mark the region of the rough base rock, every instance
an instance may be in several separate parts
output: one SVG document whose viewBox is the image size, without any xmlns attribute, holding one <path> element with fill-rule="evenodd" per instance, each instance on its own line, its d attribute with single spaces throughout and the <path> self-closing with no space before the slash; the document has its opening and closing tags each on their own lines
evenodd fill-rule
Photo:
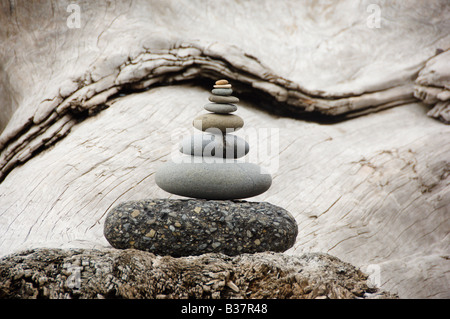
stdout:
<svg viewBox="0 0 450 319">
<path fill-rule="evenodd" d="M 283 208 L 266 202 L 200 200 L 196 199 L 183 200 L 171 199 L 150 199 L 146 200 L 124 202 L 111 210 L 106 217 L 104 231 L 105 237 L 113 247 L 122 249 L 134 248 L 162 255 L 170 255 L 175 257 L 197 255 L 213 252 L 234 256 L 243 253 L 251 253 L 268 251 L 283 252 L 294 245 L 298 232 L 298 226 L 293 216 Z"/>
<path fill-rule="evenodd" d="M 66 250 L 58 249 L 37 249 L 20 252 L 0 259 L 0 298 L 87 298 L 91 299 L 104 298 L 277 298 L 395 298 L 396 296 L 369 286 L 366 275 L 351 265 L 327 254 L 310 253 L 299 256 L 291 256 L 280 253 L 267 253 L 247 254 L 231 257 L 220 254 L 208 254 L 197 256 L 176 258 L 167 256 L 162 257 L 134 249 L 124 250 L 107 249 L 103 250 L 79 249 Z"/>
</svg>

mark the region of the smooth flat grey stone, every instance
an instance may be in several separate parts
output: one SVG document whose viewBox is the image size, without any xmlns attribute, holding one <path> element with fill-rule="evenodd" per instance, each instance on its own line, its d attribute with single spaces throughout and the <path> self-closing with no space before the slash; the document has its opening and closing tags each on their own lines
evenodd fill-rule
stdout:
<svg viewBox="0 0 450 319">
<path fill-rule="evenodd" d="M 113 247 L 121 249 L 132 248 L 151 252 L 160 255 L 169 255 L 177 257 L 203 254 L 212 252 L 234 255 L 267 251 L 282 252 L 292 247 L 295 242 L 298 232 L 298 226 L 292 215 L 284 209 L 266 202 L 226 201 L 203 200 L 195 199 L 184 200 L 176 199 L 151 199 L 125 202 L 113 208 L 106 216 L 104 228 L 104 236 Z"/>
<path fill-rule="evenodd" d="M 209 103 L 204 106 L 204 109 L 211 112 L 223 114 L 228 114 L 236 111 L 237 110 L 237 106 L 233 104 L 215 103 Z"/>
<path fill-rule="evenodd" d="M 156 184 L 161 188 L 167 192 L 181 196 L 205 199 L 241 199 L 256 196 L 266 191 L 270 188 L 272 181 L 271 175 L 262 168 L 255 164 L 239 162 L 235 160 L 226 159 L 188 156 L 178 159 L 176 163 L 172 160 L 165 163 L 157 169 L 155 176 Z"/>
<path fill-rule="evenodd" d="M 223 135 L 203 134 L 196 134 L 185 137 L 180 144 L 180 152 L 184 154 L 203 157 L 207 156 L 211 157 L 230 158 L 240 158 L 246 155 L 249 151 L 249 144 L 243 139 L 237 136 L 228 134 Z M 223 142 L 223 136 L 225 136 L 225 146 Z"/>
<path fill-rule="evenodd" d="M 216 103 L 238 103 L 239 101 L 240 100 L 236 97 L 232 96 L 226 96 L 212 95 L 209 97 L 209 101 Z"/>
<path fill-rule="evenodd" d="M 216 88 L 211 91 L 214 95 L 225 96 L 230 96 L 233 92 L 234 91 L 230 88 Z"/>
<path fill-rule="evenodd" d="M 203 114 L 197 117 L 193 121 L 193 126 L 199 130 L 206 131 L 211 129 L 215 129 L 219 130 L 224 133 L 228 133 L 231 132 L 236 131 L 243 127 L 244 123 L 243 119 L 240 116 L 232 114 L 226 114 L 206 113 L 208 114 Z"/>
</svg>

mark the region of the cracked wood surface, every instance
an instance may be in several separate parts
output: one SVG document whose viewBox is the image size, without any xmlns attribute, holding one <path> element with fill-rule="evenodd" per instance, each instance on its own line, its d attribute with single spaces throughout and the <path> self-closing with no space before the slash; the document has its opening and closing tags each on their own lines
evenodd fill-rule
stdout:
<svg viewBox="0 0 450 319">
<path fill-rule="evenodd" d="M 428 112 L 429 116 L 436 118 L 447 124 L 450 124 L 450 51 L 446 51 L 441 53 L 435 57 L 431 58 L 420 72 L 418 77 L 415 82 L 414 95 L 425 103 L 434 107 Z"/>
<path fill-rule="evenodd" d="M 245 159 L 272 170 L 273 184 L 269 191 L 249 200 L 267 201 L 290 211 L 299 223 L 299 233 L 296 243 L 287 253 L 326 252 L 364 269 L 377 267 L 382 288 L 405 297 L 448 297 L 448 235 L 450 227 L 448 216 L 450 200 L 448 170 L 450 128 L 426 116 L 426 108 L 419 104 L 411 104 L 331 125 L 327 125 L 274 116 L 255 108 L 252 103 L 241 102 L 238 114 L 246 121 L 244 128 L 236 133 L 250 142 L 250 152 Z M 2 212 L 0 216 L 0 247 L 2 255 L 30 247 L 71 247 L 100 248 L 109 246 L 103 235 L 104 218 L 109 209 L 123 201 L 146 198 L 181 198 L 165 192 L 155 185 L 154 171 L 175 152 L 182 137 L 194 133 L 191 123 L 192 119 L 204 112 L 202 106 L 207 103 L 208 91 L 192 85 L 179 85 L 158 88 L 113 99 L 109 108 L 73 127 L 71 133 L 51 148 L 40 153 L 26 164 L 13 170 L 0 186 Z M 263 143 L 270 143 L 275 148 L 264 155 Z"/>
<path fill-rule="evenodd" d="M 140 89 L 161 83 L 171 83 L 198 78 L 224 77 L 232 80 L 238 92 L 262 93 L 273 104 L 269 108 L 294 114 L 317 113 L 332 116 L 352 117 L 414 101 L 414 79 L 430 58 L 450 48 L 449 22 L 450 6 L 446 0 L 400 2 L 387 6 L 380 2 L 382 28 L 369 28 L 367 8 L 373 1 L 344 0 L 337 2 L 302 2 L 288 1 L 281 3 L 270 1 L 244 3 L 229 1 L 226 10 L 218 3 L 166 1 L 122 1 L 103 3 L 79 2 L 82 26 L 72 30 L 66 25 L 68 1 L 39 1 L 25 4 L 3 1 L 0 17 L 5 22 L 0 34 L 3 43 L 0 64 L 5 73 L 0 80 L 5 85 L 0 98 L 8 105 L 0 118 L 0 129 L 4 128 L 0 138 L 0 179 L 4 178 L 14 167 L 27 161 L 35 152 L 52 144 L 65 135 L 79 118 L 102 109 L 105 102 L 121 90 Z M 445 113 L 439 104 L 439 113 Z"/>
<path fill-rule="evenodd" d="M 446 1 L 410 1 L 382 7 L 382 29 L 367 29 L 367 5 L 375 1 L 304 2 L 227 2 L 227 8 L 210 2 L 132 1 L 110 2 L 109 6 L 99 3 L 80 2 L 82 25 L 81 29 L 68 29 L 66 23 L 68 2 L 34 2 L 24 5 L 3 1 L 0 19 L 5 27 L 0 30 L 1 48 L 0 98 L 7 106 L 1 111 L 0 162 L 0 255 L 31 247 L 106 247 L 107 243 L 102 234 L 103 220 L 109 208 L 125 200 L 158 197 L 173 197 L 155 186 L 153 175 L 158 164 L 168 158 L 183 135 L 192 133 L 191 120 L 203 112 L 202 106 L 207 103 L 208 92 L 198 86 L 184 84 L 171 87 L 154 87 L 159 84 L 173 84 L 187 80 L 229 78 L 241 99 L 238 114 L 244 118 L 250 139 L 256 131 L 263 135 L 250 144 L 249 160 L 272 169 L 274 180 L 270 191 L 250 200 L 264 200 L 287 209 L 295 216 L 299 226 L 298 242 L 288 253 L 327 252 L 355 265 L 372 271 L 382 287 L 403 297 L 449 297 L 448 213 L 450 201 L 448 189 L 449 127 L 425 116 L 428 110 L 423 104 L 409 103 L 417 98 L 432 106 L 438 101 L 448 101 L 448 71 L 436 65 L 445 64 L 449 51 L 436 55 L 436 49 L 449 50 L 449 7 Z M 260 108 L 297 114 L 311 111 L 353 119 L 330 125 L 286 118 L 264 112 Z M 267 156 L 258 156 L 258 142 L 268 140 L 279 141 L 277 150 Z M 440 107 L 438 117 L 445 120 L 445 108 Z M 394 106 L 398 107 L 367 115 L 363 115 Z"/>
</svg>

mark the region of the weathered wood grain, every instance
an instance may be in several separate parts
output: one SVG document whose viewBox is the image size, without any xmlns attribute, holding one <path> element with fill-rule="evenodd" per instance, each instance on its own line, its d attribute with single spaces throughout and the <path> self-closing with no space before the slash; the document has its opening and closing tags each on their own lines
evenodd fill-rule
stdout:
<svg viewBox="0 0 450 319">
<path fill-rule="evenodd" d="M 408 297 L 448 297 L 448 235 L 450 227 L 447 215 L 450 204 L 448 166 L 450 128 L 425 116 L 426 108 L 418 104 L 412 104 L 332 125 L 326 125 L 273 116 L 242 102 L 238 111 L 246 123 L 240 134 L 250 142 L 250 152 L 245 159 L 272 169 L 273 184 L 269 191 L 250 200 L 268 201 L 291 211 L 300 226 L 296 245 L 288 253 L 327 252 L 362 268 L 372 264 L 380 271 L 378 279 L 384 289 Z M 179 198 L 158 188 L 154 181 L 155 169 L 175 152 L 182 137 L 195 132 L 190 120 L 204 112 L 202 105 L 207 103 L 208 92 L 198 87 L 182 85 L 162 88 L 116 98 L 109 108 L 73 127 L 71 133 L 57 144 L 12 171 L 0 186 L 2 212 L 0 216 L 0 246 L 2 254 L 32 247 L 104 247 L 108 245 L 103 235 L 103 221 L 109 209 L 122 201 L 146 198 Z M 273 150 L 265 156 L 258 154 L 269 141 Z M 426 289 L 417 289 L 426 283 Z"/>
<path fill-rule="evenodd" d="M 415 88 L 414 95 L 425 103 L 434 107 L 428 112 L 429 116 L 436 118 L 447 124 L 450 124 L 450 51 L 446 51 L 430 59 L 425 66 L 420 72 L 418 77 L 415 82 Z"/>
<path fill-rule="evenodd" d="M 290 1 L 279 3 L 270 1 L 246 3 L 228 1 L 226 9 L 219 3 L 164 1 L 121 1 L 104 3 L 80 2 L 80 28 L 69 28 L 68 1 L 41 1 L 26 4 L 3 1 L 0 16 L 5 25 L 0 35 L 2 41 L 1 64 L 6 74 L 2 80 L 11 89 L 2 93 L 2 100 L 12 102 L 0 121 L 6 125 L 0 137 L 0 179 L 4 178 L 12 168 L 27 161 L 36 150 L 47 147 L 66 134 L 73 124 L 66 116 L 75 119 L 102 109 L 104 102 L 120 90 L 146 88 L 156 83 L 169 83 L 196 78 L 226 77 L 233 80 L 238 90 L 264 93 L 277 103 L 276 108 L 294 113 L 315 112 L 332 116 L 355 116 L 413 101 L 414 79 L 429 58 L 435 55 L 437 50 L 450 49 L 449 23 L 450 7 L 445 0 L 404 2 L 388 5 L 379 2 L 379 27 L 371 25 L 372 16 L 368 10 L 373 1 L 344 1 L 311 3 Z"/>
<path fill-rule="evenodd" d="M 421 89 L 431 92 L 441 79 L 448 79 L 447 69 L 438 68 L 439 76 L 428 82 L 424 80 L 448 54 L 435 51 L 450 49 L 448 1 L 401 1 L 387 7 L 382 1 L 284 2 L 267 1 L 249 2 L 228 1 L 226 7 L 215 2 L 189 1 L 122 1 L 103 3 L 81 1 L 81 28 L 69 29 L 66 23 L 68 2 L 50 1 L 20 3 L 1 1 L 0 101 L 9 105 L 1 110 L 0 164 L 0 256 L 29 247 L 91 248 L 108 246 L 102 234 L 104 216 L 110 208 L 124 200 L 161 197 L 175 197 L 159 189 L 154 182 L 156 166 L 166 160 L 184 135 L 193 133 L 192 119 L 202 113 L 209 93 L 202 87 L 184 82 L 198 79 L 229 78 L 242 101 L 238 113 L 247 122 L 241 135 L 249 139 L 251 148 L 247 159 L 269 168 L 273 174 L 273 185 L 269 191 L 250 200 L 264 200 L 287 209 L 294 215 L 299 225 L 297 243 L 288 253 L 327 252 L 366 270 L 382 288 L 406 297 L 449 297 L 449 190 L 450 127 L 426 116 L 428 106 L 409 102 L 419 99 L 437 101 L 432 94 L 420 95 Z M 299 115 L 310 112 L 353 119 L 329 125 L 273 115 L 279 111 Z M 381 7 L 381 28 L 369 28 L 367 6 L 373 2 Z M 273 148 L 266 157 L 262 155 L 264 141 L 270 141 Z M 448 101 L 445 84 L 439 87 L 440 101 Z M 156 87 L 160 84 L 178 84 L 174 86 Z"/>
</svg>

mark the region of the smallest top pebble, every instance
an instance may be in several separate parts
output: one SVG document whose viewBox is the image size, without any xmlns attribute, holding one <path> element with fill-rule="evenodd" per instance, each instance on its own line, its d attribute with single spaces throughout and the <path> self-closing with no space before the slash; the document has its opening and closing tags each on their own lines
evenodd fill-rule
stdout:
<svg viewBox="0 0 450 319">
<path fill-rule="evenodd" d="M 217 85 L 225 85 L 229 83 L 227 80 L 222 79 L 217 81 L 214 83 Z"/>
</svg>

